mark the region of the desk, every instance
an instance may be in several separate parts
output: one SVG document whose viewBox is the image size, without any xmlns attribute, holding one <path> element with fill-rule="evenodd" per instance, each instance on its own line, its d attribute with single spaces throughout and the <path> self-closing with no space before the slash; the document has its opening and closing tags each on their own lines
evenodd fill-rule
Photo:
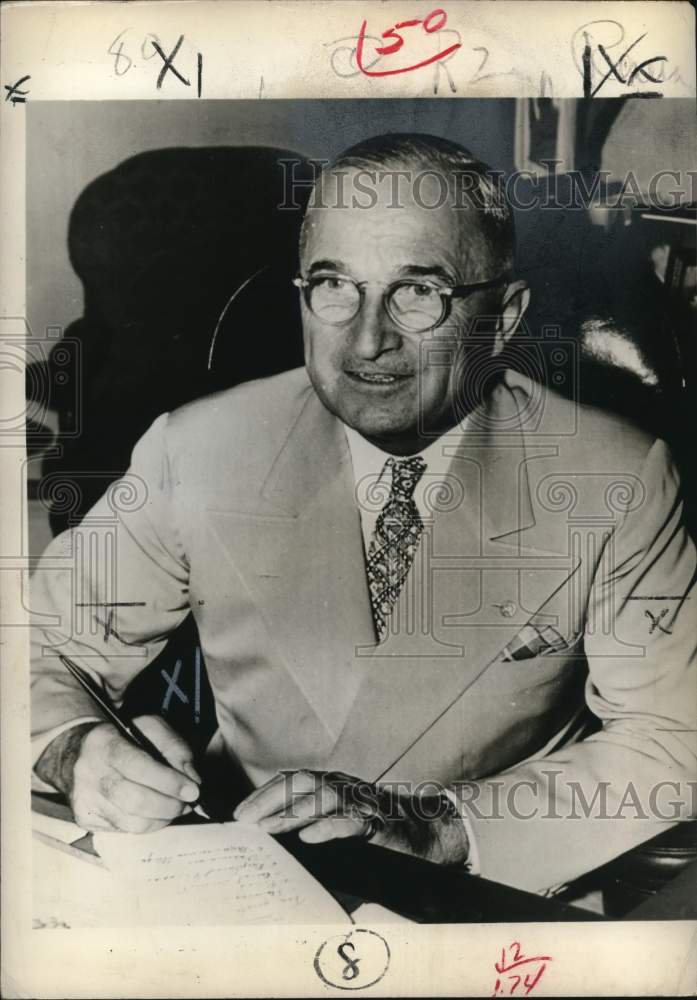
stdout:
<svg viewBox="0 0 697 1000">
<path fill-rule="evenodd" d="M 569 921 L 603 920 L 598 914 L 477 877 L 455 868 L 448 868 L 359 841 L 339 840 L 321 845 L 305 845 L 294 834 L 277 838 L 339 901 L 349 913 L 363 902 L 376 902 L 401 915 L 422 923 Z"/>
<path fill-rule="evenodd" d="M 276 838 L 339 902 L 349 914 L 364 902 L 379 903 L 395 913 L 421 923 L 572 921 L 603 920 L 598 914 L 477 877 L 455 868 L 448 868 L 356 840 L 339 840 L 319 845 L 304 844 L 294 832 Z M 32 809 L 62 819 L 71 819 L 69 808 L 55 797 L 33 793 Z M 90 834 L 78 843 L 82 850 L 93 853 Z M 200 822 L 197 817 L 189 817 L 187 822 Z"/>
</svg>

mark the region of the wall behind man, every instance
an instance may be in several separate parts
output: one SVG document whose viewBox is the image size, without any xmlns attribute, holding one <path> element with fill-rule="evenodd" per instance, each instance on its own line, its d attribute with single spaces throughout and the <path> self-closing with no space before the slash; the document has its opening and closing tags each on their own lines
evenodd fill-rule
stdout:
<svg viewBox="0 0 697 1000">
<path fill-rule="evenodd" d="M 30 329 L 39 337 L 47 327 L 64 326 L 81 315 L 83 306 L 82 287 L 71 267 L 67 250 L 68 221 L 72 207 L 86 184 L 127 158 L 142 151 L 175 146 L 256 145 L 284 147 L 311 157 L 327 158 L 365 137 L 387 131 L 420 131 L 445 136 L 466 145 L 495 168 L 507 171 L 513 169 L 514 107 L 513 100 L 427 99 L 410 101 L 380 100 L 260 100 L 254 101 L 183 101 L 33 102 L 27 105 L 27 304 Z"/>
</svg>

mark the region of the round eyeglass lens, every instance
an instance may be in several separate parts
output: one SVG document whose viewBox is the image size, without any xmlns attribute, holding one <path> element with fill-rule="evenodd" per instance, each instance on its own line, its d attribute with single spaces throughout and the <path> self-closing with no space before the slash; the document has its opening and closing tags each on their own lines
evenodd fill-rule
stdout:
<svg viewBox="0 0 697 1000">
<path fill-rule="evenodd" d="M 341 323 L 352 319 L 359 311 L 361 299 L 360 291 L 354 283 L 346 279 L 335 277 L 322 277 L 311 280 L 309 287 L 309 306 L 312 312 L 319 318 L 329 323 Z"/>
<path fill-rule="evenodd" d="M 443 299 L 437 290 L 429 285 L 413 283 L 396 284 L 391 293 L 388 303 L 388 307 L 393 319 L 399 324 L 408 329 L 415 331 L 424 331 L 432 328 L 438 324 L 442 318 L 444 307 Z"/>
</svg>

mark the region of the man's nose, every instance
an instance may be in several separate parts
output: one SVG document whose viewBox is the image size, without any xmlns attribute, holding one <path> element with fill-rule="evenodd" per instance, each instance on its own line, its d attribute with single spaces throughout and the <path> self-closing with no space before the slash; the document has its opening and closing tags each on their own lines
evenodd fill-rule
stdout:
<svg viewBox="0 0 697 1000">
<path fill-rule="evenodd" d="M 374 359 L 386 351 L 399 348 L 401 341 L 401 337 L 385 309 L 381 294 L 366 297 L 362 308 L 354 322 L 352 330 L 353 348 L 355 355 L 366 360 Z"/>
</svg>

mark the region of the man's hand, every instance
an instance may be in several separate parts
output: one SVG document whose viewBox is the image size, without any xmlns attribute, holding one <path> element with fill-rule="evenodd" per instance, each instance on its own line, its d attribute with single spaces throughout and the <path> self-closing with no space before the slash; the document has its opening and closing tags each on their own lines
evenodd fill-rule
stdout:
<svg viewBox="0 0 697 1000">
<path fill-rule="evenodd" d="M 188 804 L 198 799 L 200 778 L 193 767 L 191 749 L 160 716 L 144 716 L 135 721 L 143 733 L 157 746 L 172 767 L 160 764 L 120 735 L 110 723 L 86 724 L 61 734 L 46 749 L 36 766 L 36 774 L 67 795 L 76 823 L 86 830 L 116 830 L 138 833 L 160 829 L 191 808 Z"/>
<path fill-rule="evenodd" d="M 375 844 L 444 864 L 460 864 L 467 860 L 469 844 L 464 823 L 446 795 L 415 796 L 397 793 L 388 786 L 381 787 L 342 773 L 301 770 L 282 772 L 247 797 L 235 810 L 235 820 L 255 824 L 270 834 L 278 834 L 299 828 L 302 841 L 317 843 L 337 838 L 362 837 Z"/>
</svg>

